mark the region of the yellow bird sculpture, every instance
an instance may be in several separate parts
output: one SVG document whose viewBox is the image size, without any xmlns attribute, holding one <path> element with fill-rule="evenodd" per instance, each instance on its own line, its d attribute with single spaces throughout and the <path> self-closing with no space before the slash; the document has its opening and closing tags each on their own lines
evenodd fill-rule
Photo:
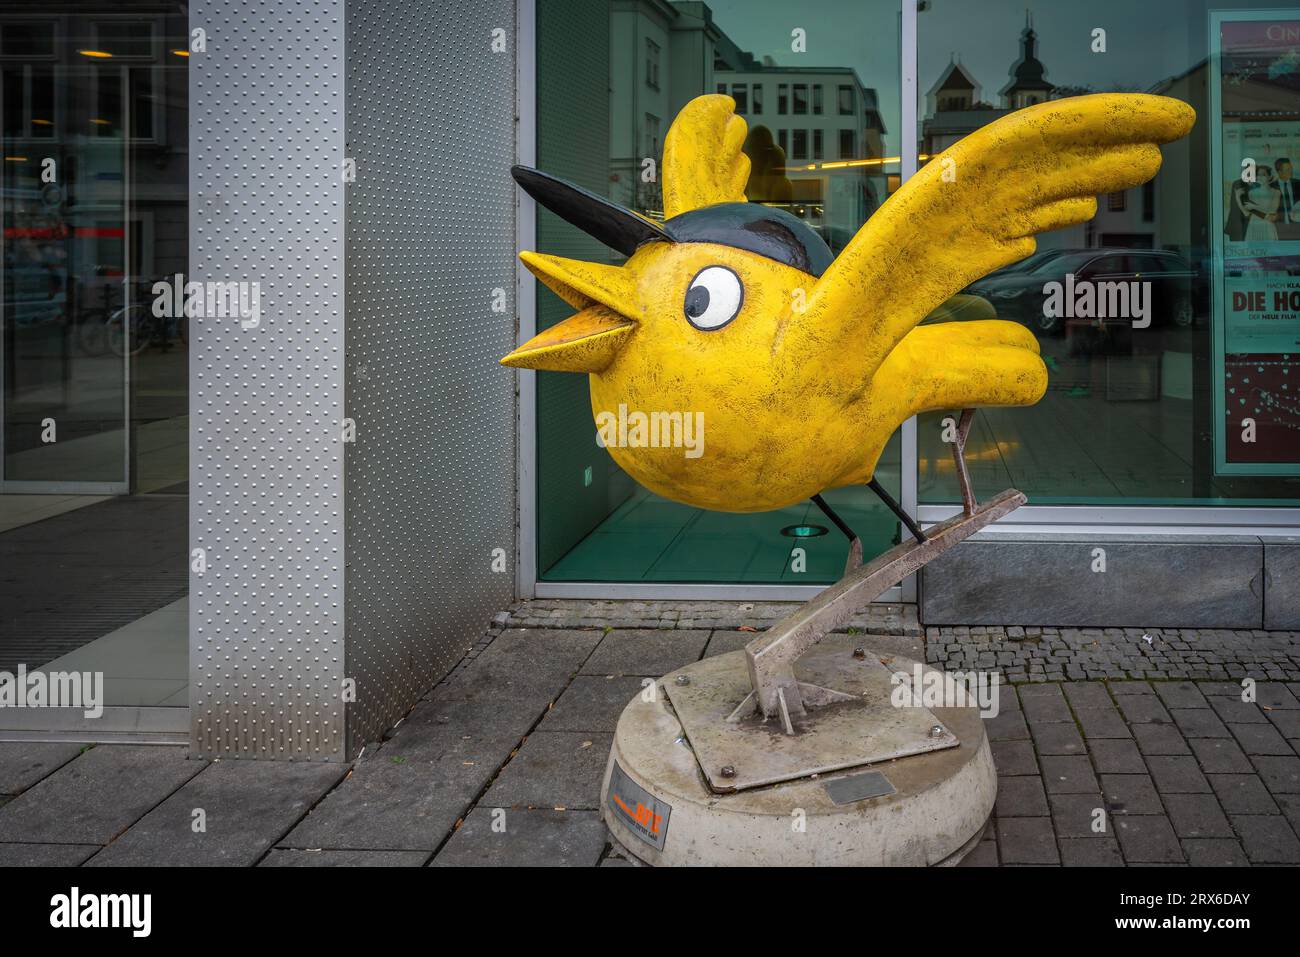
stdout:
<svg viewBox="0 0 1300 957">
<path fill-rule="evenodd" d="M 889 437 L 907 418 L 925 411 L 1034 404 L 1043 396 L 1048 378 L 1034 336 L 1019 323 L 990 319 L 919 325 L 923 319 L 973 281 L 1035 252 L 1037 234 L 1084 222 L 1096 213 L 1096 195 L 1139 186 L 1161 167 L 1160 145 L 1186 135 L 1195 120 L 1194 110 L 1178 100 L 1153 95 L 1101 94 L 1050 101 L 1010 114 L 964 138 L 927 164 L 883 204 L 836 258 L 809 225 L 783 210 L 744 201 L 750 162 L 742 151 L 747 129 L 729 96 L 710 94 L 693 100 L 678 114 L 665 140 L 662 170 L 665 222 L 659 223 L 534 169 L 514 167 L 515 181 L 545 207 L 629 258 L 618 266 L 523 252 L 520 258 L 537 277 L 578 312 L 541 333 L 500 360 L 505 366 L 587 373 L 597 423 L 637 413 L 693 414 L 703 427 L 701 454 L 692 457 L 670 444 L 635 440 L 606 443 L 614 460 L 643 486 L 667 498 L 706 509 L 747 513 L 782 508 L 838 486 L 867 483 L 922 537 L 873 479 L 877 461 Z"/>
</svg>

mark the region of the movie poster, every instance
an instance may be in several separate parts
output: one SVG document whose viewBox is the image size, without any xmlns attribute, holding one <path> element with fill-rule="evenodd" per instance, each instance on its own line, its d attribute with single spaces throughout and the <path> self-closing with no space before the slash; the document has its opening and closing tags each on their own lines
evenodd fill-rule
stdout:
<svg viewBox="0 0 1300 957">
<path fill-rule="evenodd" d="M 1300 179 L 1296 168 L 1300 161 L 1300 10 L 1286 16 L 1280 11 L 1235 11 L 1211 14 L 1211 139 L 1213 180 L 1219 190 L 1212 250 L 1218 281 L 1214 286 L 1215 430 L 1216 473 L 1233 475 L 1300 475 Z"/>
</svg>

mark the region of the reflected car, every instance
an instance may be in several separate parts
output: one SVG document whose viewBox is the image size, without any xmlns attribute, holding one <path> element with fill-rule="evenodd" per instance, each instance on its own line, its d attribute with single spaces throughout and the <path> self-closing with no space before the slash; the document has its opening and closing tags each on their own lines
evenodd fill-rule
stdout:
<svg viewBox="0 0 1300 957">
<path fill-rule="evenodd" d="M 1025 273 L 1037 270 L 1048 262 L 1076 251 L 1068 249 L 1050 249 L 1046 250 L 1040 250 L 1022 260 L 1004 267 L 997 275 L 1008 275 L 1016 273 Z"/>
<path fill-rule="evenodd" d="M 1027 268 L 1002 270 L 971 285 L 966 291 L 987 299 L 1002 318 L 1021 322 L 1040 335 L 1053 335 L 1064 329 L 1067 316 L 1051 314 L 1045 307 L 1048 297 L 1044 287 L 1049 282 L 1064 283 L 1067 274 L 1073 274 L 1075 282 L 1151 282 L 1151 327 L 1190 328 L 1196 319 L 1194 292 L 1198 274 L 1185 259 L 1176 253 L 1160 250 L 1099 248 L 1095 249 L 1052 251 Z"/>
<path fill-rule="evenodd" d="M 66 303 L 61 274 L 57 271 L 42 265 L 7 266 L 5 295 L 8 320 L 14 327 L 25 327 L 49 324 L 63 321 Z"/>
</svg>

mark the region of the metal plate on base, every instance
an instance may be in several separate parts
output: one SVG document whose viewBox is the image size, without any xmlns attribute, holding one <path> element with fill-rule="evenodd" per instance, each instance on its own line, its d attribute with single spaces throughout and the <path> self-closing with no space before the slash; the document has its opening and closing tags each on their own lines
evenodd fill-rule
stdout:
<svg viewBox="0 0 1300 957">
<path fill-rule="evenodd" d="M 712 791 L 728 793 L 957 746 L 959 741 L 930 710 L 922 707 L 895 707 L 891 702 L 893 672 L 872 655 L 860 660 L 852 657 L 852 639 L 837 641 L 848 636 L 830 636 L 795 663 L 797 680 L 852 694 L 856 700 L 830 704 L 811 711 L 796 723 L 799 734 L 785 735 L 779 718 L 764 721 L 758 712 L 735 721 L 727 720 L 752 689 L 743 650 L 699 661 L 664 677 L 662 684 Z M 688 683 L 678 684 L 678 675 L 687 675 Z"/>
<path fill-rule="evenodd" d="M 876 771 L 868 771 L 830 780 L 823 786 L 827 795 L 837 807 L 855 803 L 859 801 L 895 793 L 895 789 L 883 773 Z"/>
<path fill-rule="evenodd" d="M 607 804 L 610 811 L 637 837 L 658 850 L 663 850 L 671 818 L 671 805 L 659 800 L 631 779 L 614 760 L 610 769 Z"/>
</svg>

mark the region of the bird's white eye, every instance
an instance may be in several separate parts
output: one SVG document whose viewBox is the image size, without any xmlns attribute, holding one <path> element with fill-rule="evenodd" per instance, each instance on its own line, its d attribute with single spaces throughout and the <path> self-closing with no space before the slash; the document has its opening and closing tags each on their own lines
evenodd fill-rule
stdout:
<svg viewBox="0 0 1300 957">
<path fill-rule="evenodd" d="M 737 316 L 743 302 L 743 287 L 737 275 L 728 268 L 720 266 L 711 266 L 703 269 L 694 277 L 685 296 L 684 313 L 691 325 L 702 330 L 715 330 L 727 324 Z"/>
</svg>

